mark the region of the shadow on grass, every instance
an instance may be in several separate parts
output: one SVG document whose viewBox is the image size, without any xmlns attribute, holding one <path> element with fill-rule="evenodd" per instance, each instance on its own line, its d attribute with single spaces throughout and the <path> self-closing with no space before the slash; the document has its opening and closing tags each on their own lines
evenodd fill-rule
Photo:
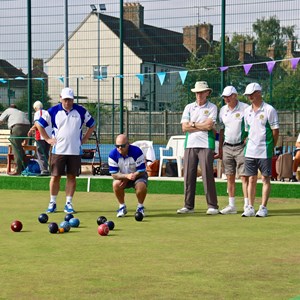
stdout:
<svg viewBox="0 0 300 300">
<path fill-rule="evenodd" d="M 272 209 L 269 213 L 270 216 L 299 216 L 300 214 L 300 208 L 298 209 L 282 209 L 276 210 Z"/>
</svg>

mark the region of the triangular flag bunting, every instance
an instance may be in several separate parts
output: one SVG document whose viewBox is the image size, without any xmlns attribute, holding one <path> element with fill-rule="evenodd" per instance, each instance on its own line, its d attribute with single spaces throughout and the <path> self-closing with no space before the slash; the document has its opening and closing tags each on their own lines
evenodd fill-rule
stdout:
<svg viewBox="0 0 300 300">
<path fill-rule="evenodd" d="M 300 59 L 300 57 L 296 58 L 293 58 L 290 60 L 291 62 L 292 69 L 296 69 L 298 63 Z"/>
<path fill-rule="evenodd" d="M 158 72 L 157 75 L 160 81 L 160 84 L 163 85 L 166 75 L 166 72 Z"/>
<path fill-rule="evenodd" d="M 0 78 L 0 82 L 2 83 L 6 83 L 8 81 L 4 80 L 6 79 Z"/>
<path fill-rule="evenodd" d="M 220 67 L 221 72 L 227 71 L 226 70 L 230 67 L 226 66 L 222 66 L 224 67 Z"/>
<path fill-rule="evenodd" d="M 103 76 L 101 75 L 96 75 L 95 78 L 101 80 L 103 80 Z"/>
<path fill-rule="evenodd" d="M 64 83 L 64 77 L 62 76 L 61 75 L 58 79 L 63 83 Z"/>
<path fill-rule="evenodd" d="M 271 74 L 276 63 L 276 61 L 268 61 L 270 62 L 266 62 L 269 74 Z"/>
<path fill-rule="evenodd" d="M 254 64 L 246 64 L 244 65 L 243 66 L 246 76 L 248 74 L 253 65 Z"/>
<path fill-rule="evenodd" d="M 181 77 L 182 84 L 184 84 L 186 78 L 188 73 L 188 71 L 179 71 L 180 79 Z"/>
<path fill-rule="evenodd" d="M 144 80 L 144 74 L 136 74 L 136 76 L 140 81 L 143 86 Z"/>
</svg>

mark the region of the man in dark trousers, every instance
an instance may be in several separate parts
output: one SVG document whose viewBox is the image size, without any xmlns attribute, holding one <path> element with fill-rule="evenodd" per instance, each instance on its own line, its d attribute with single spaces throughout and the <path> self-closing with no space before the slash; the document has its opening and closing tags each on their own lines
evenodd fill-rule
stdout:
<svg viewBox="0 0 300 300">
<path fill-rule="evenodd" d="M 30 128 L 30 123 L 25 113 L 17 109 L 16 104 L 11 104 L 10 107 L 5 110 L 0 117 L 0 124 L 7 122 L 8 128 L 10 131 L 10 138 L 12 146 L 12 150 L 14 155 L 14 159 L 16 160 L 16 168 L 15 172 L 9 173 L 9 175 L 20 175 L 22 171 L 25 167 L 25 163 L 24 161 L 25 157 L 25 153 L 22 144 L 25 140 L 19 137 L 27 137 L 27 133 Z"/>
</svg>

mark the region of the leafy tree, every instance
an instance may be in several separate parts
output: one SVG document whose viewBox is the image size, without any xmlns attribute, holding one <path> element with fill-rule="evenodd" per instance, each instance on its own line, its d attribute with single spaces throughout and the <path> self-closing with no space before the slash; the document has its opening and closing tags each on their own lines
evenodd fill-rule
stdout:
<svg viewBox="0 0 300 300">
<path fill-rule="evenodd" d="M 32 80 L 32 95 L 31 106 L 32 106 L 34 102 L 38 100 L 42 102 L 44 107 L 44 109 L 48 109 L 51 106 L 49 102 L 50 98 L 46 90 L 43 91 L 43 86 L 40 81 L 36 80 Z M 21 98 L 16 102 L 17 108 L 25 112 L 28 112 L 28 89 L 26 88 L 23 93 Z M 43 102 L 43 98 L 44 96 L 44 100 Z"/>
<path fill-rule="evenodd" d="M 276 16 L 272 16 L 268 19 L 263 18 L 261 19 L 257 19 L 255 23 L 252 26 L 253 30 L 257 36 L 257 54 L 260 55 L 265 56 L 267 52 L 269 47 L 274 47 L 275 55 L 274 59 L 281 59 L 284 57 L 286 49 L 285 44 L 286 39 L 292 40 L 296 40 L 296 36 L 294 34 L 295 29 L 295 25 L 291 26 L 280 26 L 280 20 Z"/>
<path fill-rule="evenodd" d="M 186 65 L 187 69 L 193 71 L 189 72 L 184 85 L 179 85 L 180 96 L 181 100 L 177 108 L 178 110 L 182 110 L 185 105 L 195 99 L 195 95 L 191 92 L 191 88 L 193 88 L 196 81 L 206 81 L 213 90 L 210 100 L 219 106 L 221 106 L 221 99 L 220 95 L 222 91 L 220 90 L 221 82 L 221 74 L 219 69 L 221 58 L 220 59 L 221 48 L 221 44 L 217 42 L 217 45 L 213 48 L 211 53 L 201 58 L 198 58 L 192 55 Z M 225 84 L 238 86 L 241 77 L 243 73 L 242 67 L 238 68 L 234 67 L 235 68 L 229 68 L 225 73 Z M 238 53 L 235 48 L 231 43 L 226 43 L 225 48 L 225 66 L 232 66 L 239 65 L 238 57 Z"/>
</svg>

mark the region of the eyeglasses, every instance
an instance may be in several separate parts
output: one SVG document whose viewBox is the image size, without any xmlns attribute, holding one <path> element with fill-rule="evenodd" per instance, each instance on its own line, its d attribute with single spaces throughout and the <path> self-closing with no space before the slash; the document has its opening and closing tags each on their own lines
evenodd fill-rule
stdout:
<svg viewBox="0 0 300 300">
<path fill-rule="evenodd" d="M 127 144 L 127 143 L 123 144 L 115 144 L 115 147 L 118 148 L 125 148 Z"/>
</svg>

